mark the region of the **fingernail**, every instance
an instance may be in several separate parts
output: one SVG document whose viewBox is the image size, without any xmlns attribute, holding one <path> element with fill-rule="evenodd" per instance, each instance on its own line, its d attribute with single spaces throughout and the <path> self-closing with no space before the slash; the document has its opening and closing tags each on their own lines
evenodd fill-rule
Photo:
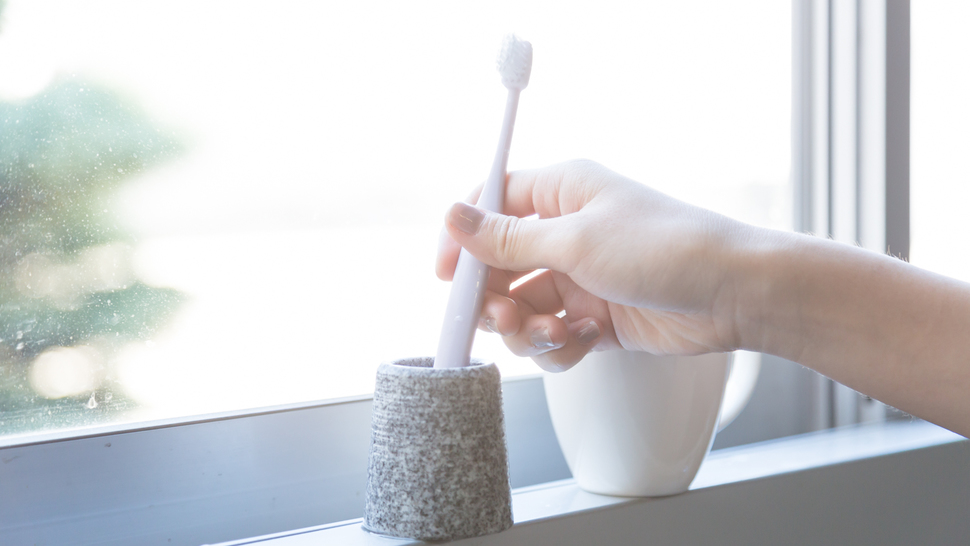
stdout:
<svg viewBox="0 0 970 546">
<path fill-rule="evenodd" d="M 490 316 L 487 316 L 482 319 L 484 324 L 488 330 L 494 333 L 500 333 L 497 327 L 497 322 L 495 318 Z"/>
<path fill-rule="evenodd" d="M 546 370 L 552 373 L 559 373 L 567 370 L 569 368 L 557 363 L 549 362 L 546 366 Z"/>
<path fill-rule="evenodd" d="M 556 347 L 556 345 L 552 340 L 548 328 L 541 328 L 532 332 L 530 339 L 532 346 L 538 349 L 551 349 Z"/>
<path fill-rule="evenodd" d="M 583 345 L 587 345 L 600 336 L 600 330 L 595 321 L 590 321 L 577 332 L 576 337 L 578 342 Z"/>
<path fill-rule="evenodd" d="M 456 203 L 449 211 L 448 219 L 449 223 L 459 230 L 467 234 L 472 235 L 476 234 L 485 218 L 485 214 L 482 210 L 463 203 Z"/>
</svg>

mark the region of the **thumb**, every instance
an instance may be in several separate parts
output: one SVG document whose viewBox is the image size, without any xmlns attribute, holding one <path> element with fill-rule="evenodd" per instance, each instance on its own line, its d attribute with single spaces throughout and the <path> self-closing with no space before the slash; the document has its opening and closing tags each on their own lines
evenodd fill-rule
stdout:
<svg viewBox="0 0 970 546">
<path fill-rule="evenodd" d="M 453 239 L 478 259 L 490 266 L 506 270 L 522 271 L 543 268 L 552 269 L 568 273 L 571 269 L 568 265 L 568 257 L 575 252 L 568 244 L 561 225 L 563 218 L 556 218 L 531 221 L 488 211 L 459 202 L 451 207 L 446 216 L 446 229 Z"/>
</svg>

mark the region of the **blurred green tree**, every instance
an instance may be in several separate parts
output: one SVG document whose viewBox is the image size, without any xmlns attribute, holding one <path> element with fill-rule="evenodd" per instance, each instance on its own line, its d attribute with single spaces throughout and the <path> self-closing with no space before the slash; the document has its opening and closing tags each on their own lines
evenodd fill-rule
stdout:
<svg viewBox="0 0 970 546">
<path fill-rule="evenodd" d="M 156 127 L 145 114 L 109 90 L 75 79 L 60 80 L 36 96 L 18 103 L 0 103 L 0 434 L 45 427 L 25 421 L 27 415 L 63 415 L 51 419 L 51 426 L 97 422 L 131 405 L 123 396 L 112 394 L 110 403 L 99 403 L 94 389 L 61 397 L 30 383 L 30 368 L 40 355 L 58 347 L 95 346 L 100 354 L 109 356 L 126 342 L 148 338 L 174 311 L 183 297 L 173 289 L 151 287 L 135 279 L 125 247 L 134 240 L 116 221 L 109 202 L 119 187 L 140 173 L 176 155 L 182 148 L 174 137 Z M 99 408 L 75 416 L 69 412 L 84 406 Z M 98 381 L 111 380 L 109 373 Z"/>
</svg>

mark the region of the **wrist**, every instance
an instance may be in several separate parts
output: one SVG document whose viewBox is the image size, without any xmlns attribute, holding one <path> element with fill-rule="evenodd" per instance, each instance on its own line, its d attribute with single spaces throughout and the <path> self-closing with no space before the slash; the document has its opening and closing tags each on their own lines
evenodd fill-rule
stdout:
<svg viewBox="0 0 970 546">
<path fill-rule="evenodd" d="M 787 284 L 793 279 L 789 267 L 797 267 L 796 260 L 799 235 L 791 233 L 743 224 L 730 248 L 728 275 L 725 285 L 731 292 L 732 305 L 726 306 L 732 318 L 731 332 L 735 341 L 735 348 L 740 349 L 777 354 L 783 333 L 789 330 L 790 317 L 780 311 L 791 309 L 790 302 L 780 302 L 779 298 L 791 297 L 798 288 Z"/>
</svg>

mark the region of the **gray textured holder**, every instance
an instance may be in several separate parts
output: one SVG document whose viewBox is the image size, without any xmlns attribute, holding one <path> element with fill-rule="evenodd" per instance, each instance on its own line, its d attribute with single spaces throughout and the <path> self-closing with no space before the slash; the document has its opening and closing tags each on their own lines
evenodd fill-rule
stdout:
<svg viewBox="0 0 970 546">
<path fill-rule="evenodd" d="M 496 366 L 475 360 L 470 367 L 432 369 L 433 358 L 414 358 L 381 364 L 378 370 L 374 398 L 371 440 L 363 526 L 366 530 L 385 535 L 436 541 L 478 536 L 502 531 L 512 526 L 511 499 L 502 407 L 500 374 Z"/>
</svg>

